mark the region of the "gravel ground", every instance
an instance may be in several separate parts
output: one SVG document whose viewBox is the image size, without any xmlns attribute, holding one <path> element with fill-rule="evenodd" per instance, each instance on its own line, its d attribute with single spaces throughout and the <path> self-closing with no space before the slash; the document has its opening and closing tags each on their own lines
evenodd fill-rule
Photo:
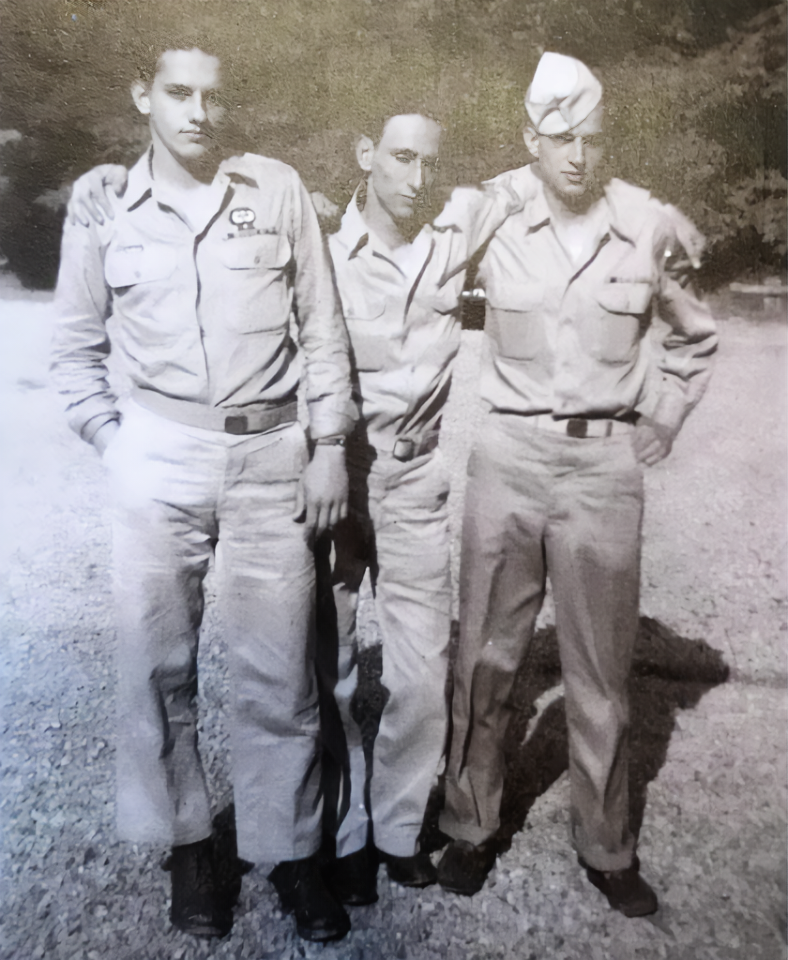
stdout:
<svg viewBox="0 0 788 960">
<path fill-rule="evenodd" d="M 784 322 L 754 313 L 745 321 L 719 300 L 723 344 L 714 381 L 703 404 L 688 422 L 669 461 L 648 472 L 641 632 L 634 671 L 633 823 L 640 826 L 640 856 L 663 906 L 652 919 L 627 920 L 609 908 L 577 867 L 568 837 L 565 723 L 549 604 L 529 662 L 517 682 L 521 710 L 512 727 L 500 857 L 482 893 L 470 900 L 431 888 L 419 893 L 392 886 L 381 870 L 378 905 L 352 910 L 353 932 L 342 942 L 321 947 L 299 941 L 260 869 L 244 876 L 232 933 L 219 943 L 190 940 L 169 927 L 168 876 L 159 867 L 163 851 L 119 844 L 113 837 L 113 631 L 109 597 L 107 508 L 101 466 L 95 454 L 68 431 L 46 375 L 50 296 L 24 292 L 5 277 L 0 284 L 0 429 L 2 433 L 0 570 L 2 746 L 2 959 L 142 960 L 146 958 L 378 958 L 651 960 L 775 960 L 785 956 L 786 795 L 785 786 L 786 332 Z M 201 654 L 203 752 L 217 815 L 230 804 L 224 711 L 226 684 L 217 605 L 210 601 Z M 469 425 L 478 414 L 472 396 L 481 335 L 466 332 L 444 440 L 454 476 L 453 512 L 460 510 Z M 373 644 L 366 658 L 372 687 L 378 653 Z M 374 612 L 367 603 L 367 620 L 374 634 Z"/>
</svg>

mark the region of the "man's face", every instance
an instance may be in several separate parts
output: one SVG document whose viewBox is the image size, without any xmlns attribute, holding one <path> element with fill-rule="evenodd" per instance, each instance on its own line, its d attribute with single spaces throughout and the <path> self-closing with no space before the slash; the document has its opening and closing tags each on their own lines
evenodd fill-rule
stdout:
<svg viewBox="0 0 788 960">
<path fill-rule="evenodd" d="M 551 135 L 537 134 L 530 128 L 525 131 L 525 142 L 530 152 L 537 157 L 542 179 L 546 187 L 559 199 L 570 205 L 582 200 L 595 181 L 595 172 L 603 156 L 602 134 L 603 126 L 603 109 L 600 103 L 585 120 L 565 133 Z"/>
<path fill-rule="evenodd" d="M 368 194 L 373 191 L 377 202 L 395 221 L 410 219 L 417 213 L 426 209 L 430 190 L 437 174 L 441 128 L 434 120 L 415 114 L 393 116 L 386 124 L 379 143 L 367 152 L 364 160 L 360 151 L 359 161 L 364 169 L 369 170 Z"/>
<path fill-rule="evenodd" d="M 221 67 L 219 59 L 196 48 L 191 50 L 168 50 L 161 56 L 154 80 L 147 89 L 141 83 L 133 85 L 132 94 L 139 111 L 149 116 L 153 138 L 170 152 L 177 161 L 186 166 L 204 161 L 217 144 L 216 137 L 225 112 L 220 100 L 221 80 Z"/>
</svg>

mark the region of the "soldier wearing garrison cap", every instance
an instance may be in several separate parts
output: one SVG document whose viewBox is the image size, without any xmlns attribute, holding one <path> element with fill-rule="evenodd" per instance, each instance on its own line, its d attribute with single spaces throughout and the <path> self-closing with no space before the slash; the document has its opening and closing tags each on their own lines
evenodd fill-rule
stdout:
<svg viewBox="0 0 788 960">
<path fill-rule="evenodd" d="M 572 839 L 581 865 L 612 906 L 630 917 L 655 912 L 658 898 L 642 877 L 628 820 L 628 678 L 638 619 L 643 469 L 666 457 L 682 423 L 707 386 L 717 342 L 714 320 L 693 291 L 689 274 L 698 264 L 703 239 L 682 214 L 630 183 L 601 177 L 603 123 L 602 86 L 582 62 L 556 53 L 544 53 L 524 101 L 529 119 L 523 139 L 536 161 L 528 170 L 533 197 L 498 229 L 480 265 L 479 277 L 487 292 L 486 342 L 480 389 L 489 411 L 469 460 L 460 575 L 460 635 L 453 703 L 453 738 L 448 762 L 442 830 L 453 838 L 438 867 L 439 882 L 453 892 L 471 894 L 480 889 L 495 859 L 504 768 L 503 751 L 514 675 L 529 647 L 549 576 L 552 585 L 568 725 Z M 656 316 L 666 324 L 667 335 L 646 337 Z"/>
</svg>

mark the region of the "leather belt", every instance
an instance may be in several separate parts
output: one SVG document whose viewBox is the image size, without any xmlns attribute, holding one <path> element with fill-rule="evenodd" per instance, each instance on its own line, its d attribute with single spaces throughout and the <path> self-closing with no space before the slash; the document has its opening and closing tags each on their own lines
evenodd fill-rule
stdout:
<svg viewBox="0 0 788 960">
<path fill-rule="evenodd" d="M 420 440 L 412 438 L 406 437 L 397 438 L 392 451 L 392 456 L 397 460 L 403 462 L 408 462 L 419 456 L 425 455 L 437 448 L 439 440 L 439 434 L 435 432 Z"/>
<path fill-rule="evenodd" d="M 197 402 L 175 399 L 153 391 L 136 388 L 132 391 L 132 398 L 143 407 L 164 417 L 189 426 L 237 435 L 255 434 L 265 432 L 283 424 L 296 422 L 298 413 L 297 400 L 289 400 L 282 403 L 256 403 L 241 407 L 215 407 Z"/>
<path fill-rule="evenodd" d="M 563 434 L 570 437 L 579 439 L 607 437 L 617 434 L 627 433 L 633 429 L 635 425 L 634 420 L 622 420 L 599 418 L 581 418 L 573 417 L 558 419 L 549 414 L 527 415 L 526 422 L 531 426 Z"/>
</svg>

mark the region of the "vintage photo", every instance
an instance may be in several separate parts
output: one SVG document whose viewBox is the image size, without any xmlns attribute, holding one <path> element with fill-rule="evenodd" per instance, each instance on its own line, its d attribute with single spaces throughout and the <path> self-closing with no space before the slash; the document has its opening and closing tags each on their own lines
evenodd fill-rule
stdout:
<svg viewBox="0 0 788 960">
<path fill-rule="evenodd" d="M 786 9 L 770 0 L 403 0 L 35 0 L 3 8 L 0 114 L 0 375 L 3 444 L 0 597 L 2 705 L 2 959 L 330 958 L 775 960 L 786 953 L 786 253 Z"/>
</svg>

